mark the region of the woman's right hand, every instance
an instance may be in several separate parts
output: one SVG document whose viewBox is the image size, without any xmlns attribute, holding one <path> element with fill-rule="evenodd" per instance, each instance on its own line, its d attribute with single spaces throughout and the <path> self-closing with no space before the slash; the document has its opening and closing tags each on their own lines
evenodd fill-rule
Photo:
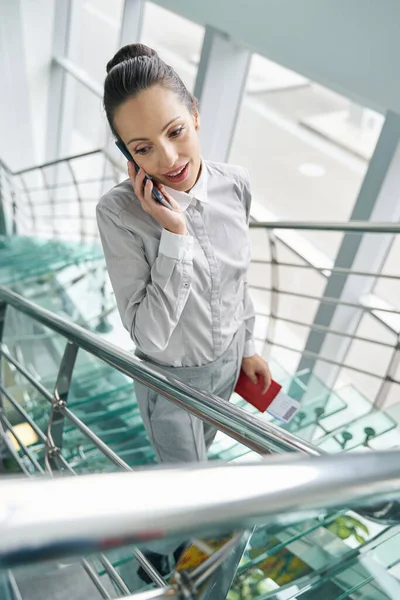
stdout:
<svg viewBox="0 0 400 600">
<path fill-rule="evenodd" d="M 149 214 L 165 229 L 173 233 L 180 235 L 187 235 L 187 229 L 184 215 L 178 203 L 166 191 L 163 185 L 156 186 L 171 205 L 173 209 L 172 211 L 161 204 L 152 197 L 153 183 L 150 179 L 144 186 L 144 181 L 146 173 L 141 167 L 137 173 L 132 162 L 128 162 L 128 172 L 135 194 L 139 200 L 144 211 Z"/>
</svg>

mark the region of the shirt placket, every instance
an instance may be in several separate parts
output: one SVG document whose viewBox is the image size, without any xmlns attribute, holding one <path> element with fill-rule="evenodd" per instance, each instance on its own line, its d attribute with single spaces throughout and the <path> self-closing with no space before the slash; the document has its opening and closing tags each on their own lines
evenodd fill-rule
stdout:
<svg viewBox="0 0 400 600">
<path fill-rule="evenodd" d="M 211 287 L 210 302 L 212 321 L 211 325 L 213 346 L 214 359 L 220 356 L 222 352 L 221 312 L 220 295 L 220 267 L 212 246 L 207 234 L 204 224 L 202 213 L 202 207 L 199 201 L 194 200 L 190 208 L 193 226 L 196 232 L 196 236 L 208 263 L 211 281 Z"/>
</svg>

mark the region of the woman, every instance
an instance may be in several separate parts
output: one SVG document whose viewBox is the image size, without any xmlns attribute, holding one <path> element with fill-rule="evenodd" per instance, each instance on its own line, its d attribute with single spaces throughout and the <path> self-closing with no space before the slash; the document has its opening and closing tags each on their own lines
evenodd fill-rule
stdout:
<svg viewBox="0 0 400 600">
<path fill-rule="evenodd" d="M 247 171 L 240 167 L 202 160 L 198 136 L 200 120 L 196 102 L 174 70 L 163 62 L 153 50 L 139 43 L 122 47 L 108 63 L 104 92 L 104 106 L 110 127 L 117 140 L 123 143 L 140 169 L 137 174 L 132 161 L 128 162 L 129 178 L 104 195 L 97 206 L 97 218 L 108 270 L 122 321 L 136 345 L 136 354 L 145 361 L 159 365 L 187 383 L 229 400 L 241 369 L 255 382 L 262 376 L 266 392 L 270 382 L 270 373 L 266 362 L 255 353 L 253 340 L 254 310 L 247 290 L 246 277 L 250 259 L 248 224 L 251 198 Z M 135 390 L 142 417 L 159 462 L 206 461 L 208 449 L 215 435 L 214 429 L 141 384 L 135 383 Z M 154 184 L 174 209 L 168 209 L 151 196 Z M 154 182 L 144 179 L 148 173 Z"/>
</svg>

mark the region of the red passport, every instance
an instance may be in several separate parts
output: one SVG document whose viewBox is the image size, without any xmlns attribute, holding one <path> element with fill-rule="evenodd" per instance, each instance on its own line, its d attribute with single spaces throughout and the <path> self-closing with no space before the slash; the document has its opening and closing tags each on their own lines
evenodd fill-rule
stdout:
<svg viewBox="0 0 400 600">
<path fill-rule="evenodd" d="M 246 374 L 241 370 L 239 378 L 235 388 L 235 392 L 261 412 L 267 411 L 276 418 L 288 423 L 300 407 L 300 403 L 286 395 L 282 390 L 282 386 L 273 379 L 269 388 L 265 394 L 261 394 L 264 381 L 262 377 L 258 377 L 258 381 L 255 385 Z"/>
</svg>

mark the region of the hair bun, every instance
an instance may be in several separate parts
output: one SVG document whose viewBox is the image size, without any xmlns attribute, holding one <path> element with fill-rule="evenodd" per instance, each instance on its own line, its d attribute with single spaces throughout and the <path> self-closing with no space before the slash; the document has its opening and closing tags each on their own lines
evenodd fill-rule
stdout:
<svg viewBox="0 0 400 600">
<path fill-rule="evenodd" d="M 119 64 L 125 61 L 141 57 L 158 57 L 157 52 L 153 49 L 143 44 L 138 43 L 136 44 L 130 44 L 125 46 L 121 48 L 107 64 L 106 68 L 107 74 L 114 67 Z"/>
</svg>

